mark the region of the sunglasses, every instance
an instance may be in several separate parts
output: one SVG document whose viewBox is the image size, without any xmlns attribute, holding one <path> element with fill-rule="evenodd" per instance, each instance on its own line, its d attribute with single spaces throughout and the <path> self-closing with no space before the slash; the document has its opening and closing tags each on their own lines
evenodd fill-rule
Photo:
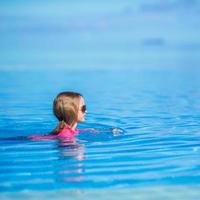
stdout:
<svg viewBox="0 0 200 200">
<path fill-rule="evenodd" d="M 83 105 L 81 108 L 81 110 L 84 114 L 85 113 L 87 109 L 86 106 L 87 105 Z"/>
</svg>

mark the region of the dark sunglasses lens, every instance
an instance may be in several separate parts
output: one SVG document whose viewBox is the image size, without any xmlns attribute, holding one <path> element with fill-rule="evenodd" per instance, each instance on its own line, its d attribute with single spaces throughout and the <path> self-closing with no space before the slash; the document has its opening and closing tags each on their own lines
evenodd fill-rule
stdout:
<svg viewBox="0 0 200 200">
<path fill-rule="evenodd" d="M 82 112 L 86 112 L 87 108 L 86 110 L 86 105 L 83 105 L 82 108 Z"/>
</svg>

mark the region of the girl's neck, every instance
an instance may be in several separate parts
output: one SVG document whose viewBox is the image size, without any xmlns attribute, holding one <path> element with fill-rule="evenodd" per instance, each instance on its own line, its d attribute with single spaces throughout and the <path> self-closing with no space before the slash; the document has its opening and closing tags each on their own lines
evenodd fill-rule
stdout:
<svg viewBox="0 0 200 200">
<path fill-rule="evenodd" d="M 66 125 L 68 126 L 73 130 L 75 130 L 77 126 L 77 123 L 76 123 L 72 126 Z"/>
</svg>

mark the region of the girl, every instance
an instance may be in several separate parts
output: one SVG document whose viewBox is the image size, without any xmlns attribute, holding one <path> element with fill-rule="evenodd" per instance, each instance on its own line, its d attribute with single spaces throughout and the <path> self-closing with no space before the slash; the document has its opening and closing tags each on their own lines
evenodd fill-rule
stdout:
<svg viewBox="0 0 200 200">
<path fill-rule="evenodd" d="M 57 126 L 50 134 L 55 135 L 59 137 L 73 137 L 80 131 L 76 128 L 78 123 L 83 122 L 85 119 L 86 111 L 86 107 L 83 96 L 81 94 L 74 92 L 62 92 L 57 95 L 57 96 L 54 101 L 53 106 L 53 111 L 59 122 Z"/>
<path fill-rule="evenodd" d="M 74 92 L 60 92 L 54 100 L 53 105 L 53 112 L 59 122 L 55 129 L 49 134 L 51 135 L 41 136 L 30 136 L 29 138 L 33 140 L 47 140 L 57 138 L 63 138 L 72 141 L 75 139 L 75 135 L 77 135 L 80 131 L 76 128 L 78 123 L 83 122 L 85 119 L 86 112 L 86 107 L 83 96 L 81 94 Z"/>
</svg>

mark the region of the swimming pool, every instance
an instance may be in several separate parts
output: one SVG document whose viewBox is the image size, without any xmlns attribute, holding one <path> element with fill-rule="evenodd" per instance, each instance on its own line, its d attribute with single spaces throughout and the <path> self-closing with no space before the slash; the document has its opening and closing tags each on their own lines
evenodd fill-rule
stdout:
<svg viewBox="0 0 200 200">
<path fill-rule="evenodd" d="M 140 70 L 84 70 L 44 71 L 1 71 L 0 88 L 1 86 L 0 101 L 0 183 L 1 199 L 22 198 L 56 198 L 63 199 L 67 196 L 76 199 L 83 199 L 104 198 L 107 194 L 110 199 L 163 199 L 197 199 L 200 194 L 200 109 L 200 82 L 197 69 L 186 69 Z M 57 123 L 51 111 L 53 98 L 61 90 L 76 90 L 84 95 L 88 109 L 86 122 L 80 125 L 79 128 L 91 127 L 102 131 L 96 134 L 88 132 L 82 133 L 77 139 L 76 144 L 70 144 L 63 141 L 52 140 L 48 141 L 29 141 L 25 137 L 31 135 L 46 134 L 52 130 Z M 119 131 L 112 131 L 114 127 L 120 128 Z"/>
</svg>

